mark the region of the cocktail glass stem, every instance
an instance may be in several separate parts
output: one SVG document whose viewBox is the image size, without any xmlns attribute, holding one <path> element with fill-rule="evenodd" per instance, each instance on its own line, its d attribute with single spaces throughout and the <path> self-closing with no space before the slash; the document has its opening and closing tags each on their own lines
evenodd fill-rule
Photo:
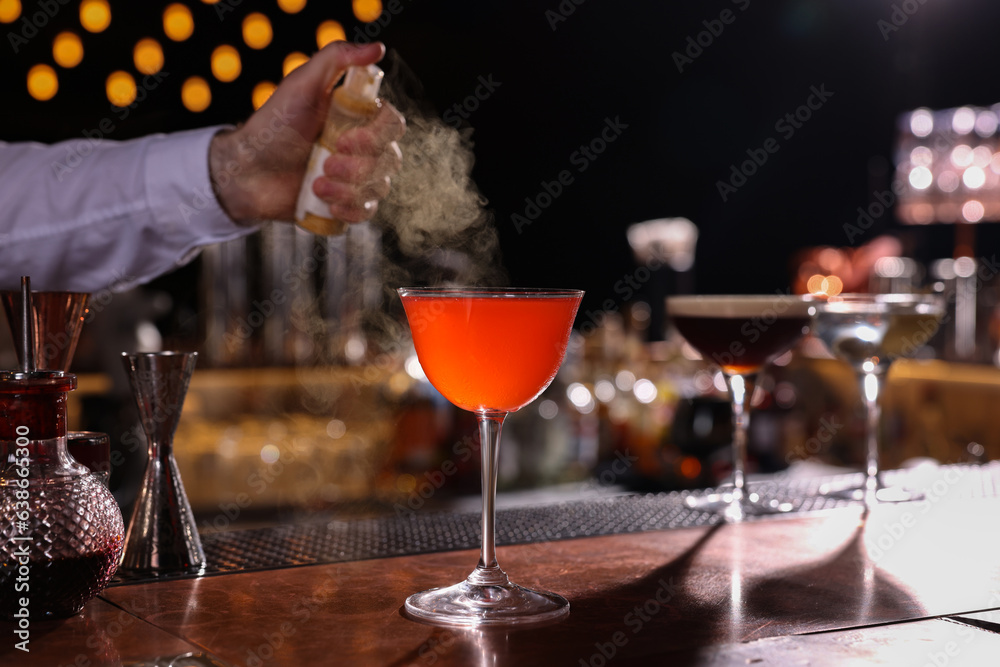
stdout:
<svg viewBox="0 0 1000 667">
<path fill-rule="evenodd" d="M 724 374 L 731 404 L 732 420 L 732 445 L 733 467 L 731 488 L 726 484 L 720 490 L 702 495 L 687 497 L 686 504 L 693 509 L 721 514 L 727 522 L 741 522 L 749 516 L 787 512 L 793 509 L 793 504 L 775 499 L 762 499 L 747 488 L 746 469 L 748 442 L 748 430 L 751 413 L 751 405 L 758 373 Z"/>
<path fill-rule="evenodd" d="M 880 487 L 879 472 L 879 432 L 881 421 L 881 403 L 880 399 L 884 383 L 885 373 L 865 373 L 860 376 L 861 382 L 860 390 L 866 406 L 866 425 L 865 429 L 866 447 L 866 478 L 864 496 L 865 504 L 872 505 L 877 502 L 877 493 Z"/>
<path fill-rule="evenodd" d="M 477 411 L 481 440 L 482 468 L 482 539 L 479 563 L 463 582 L 447 587 L 428 590 L 410 596 L 403 607 L 412 618 L 439 625 L 468 626 L 535 624 L 551 622 L 564 617 L 569 613 L 569 604 L 564 598 L 553 593 L 528 589 L 512 583 L 497 562 L 495 543 L 496 492 L 500 435 L 506 411 Z"/>
<path fill-rule="evenodd" d="M 480 432 L 482 466 L 481 470 L 482 488 L 482 538 L 479 564 L 469 577 L 469 582 L 478 585 L 502 585 L 508 583 L 507 575 L 500 569 L 497 561 L 495 543 L 496 495 L 498 468 L 499 445 L 503 423 L 508 413 L 500 411 L 481 411 L 477 415 Z"/>
<path fill-rule="evenodd" d="M 749 415 L 751 410 L 751 401 L 755 386 L 756 374 L 735 374 L 726 376 L 726 382 L 730 396 L 732 412 L 733 464 L 733 482 L 732 499 L 724 514 L 728 519 L 736 521 L 742 520 L 746 514 L 744 504 L 747 497 L 745 486 L 745 473 L 747 454 Z"/>
</svg>

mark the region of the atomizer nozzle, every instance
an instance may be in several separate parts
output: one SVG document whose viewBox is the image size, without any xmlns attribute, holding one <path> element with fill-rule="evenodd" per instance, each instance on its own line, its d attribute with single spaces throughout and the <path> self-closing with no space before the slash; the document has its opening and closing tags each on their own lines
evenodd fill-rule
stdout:
<svg viewBox="0 0 1000 667">
<path fill-rule="evenodd" d="M 359 109 L 370 109 L 372 104 L 377 104 L 380 85 L 384 76 L 383 70 L 372 64 L 365 66 L 353 66 L 348 68 L 342 85 L 334 90 L 334 101 L 346 110 L 351 111 Z"/>
</svg>

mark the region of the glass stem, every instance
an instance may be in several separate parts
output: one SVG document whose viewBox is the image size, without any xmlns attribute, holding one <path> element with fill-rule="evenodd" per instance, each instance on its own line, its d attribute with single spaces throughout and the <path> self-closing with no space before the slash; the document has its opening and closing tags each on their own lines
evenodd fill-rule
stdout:
<svg viewBox="0 0 1000 667">
<path fill-rule="evenodd" d="M 866 445 L 866 494 L 872 496 L 880 488 L 879 475 L 879 432 L 881 420 L 881 403 L 880 398 L 884 384 L 885 374 L 866 373 L 861 376 L 861 392 L 866 408 L 866 425 L 865 429 Z"/>
<path fill-rule="evenodd" d="M 751 402 L 755 386 L 756 374 L 749 374 L 725 375 L 730 396 L 732 411 L 733 465 L 733 502 L 740 502 L 745 496 L 745 472 L 747 455 L 748 429 Z"/>
<path fill-rule="evenodd" d="M 482 467 L 481 471 L 482 487 L 482 542 L 480 559 L 476 568 L 468 578 L 469 582 L 478 585 L 503 585 L 509 583 L 506 575 L 499 567 L 496 556 L 495 539 L 495 527 L 496 509 L 495 505 L 498 470 L 499 445 L 503 423 L 507 415 L 505 411 L 479 411 L 477 415 L 480 431 Z"/>
</svg>

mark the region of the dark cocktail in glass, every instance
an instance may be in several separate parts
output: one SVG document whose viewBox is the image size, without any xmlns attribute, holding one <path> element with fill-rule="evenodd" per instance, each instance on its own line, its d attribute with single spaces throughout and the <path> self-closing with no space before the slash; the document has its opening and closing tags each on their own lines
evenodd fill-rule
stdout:
<svg viewBox="0 0 1000 667">
<path fill-rule="evenodd" d="M 668 315 L 678 331 L 706 360 L 718 366 L 725 377 L 732 408 L 733 430 L 733 478 L 731 486 L 721 492 L 689 497 L 688 504 L 694 508 L 721 513 L 729 521 L 739 521 L 750 514 L 771 513 L 791 510 L 789 505 L 772 501 L 764 501 L 747 492 L 745 484 L 746 451 L 751 400 L 758 375 L 768 362 L 791 348 L 808 330 L 815 310 L 811 296 L 776 295 L 684 296 L 670 297 L 667 301 Z"/>
</svg>

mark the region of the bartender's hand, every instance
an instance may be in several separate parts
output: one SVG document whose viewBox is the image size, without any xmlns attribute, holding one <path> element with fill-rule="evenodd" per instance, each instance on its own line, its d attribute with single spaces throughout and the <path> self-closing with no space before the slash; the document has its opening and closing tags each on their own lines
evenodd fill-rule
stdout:
<svg viewBox="0 0 1000 667">
<path fill-rule="evenodd" d="M 264 220 L 292 220 L 298 195 L 312 146 L 322 130 L 333 89 L 349 66 L 374 64 L 384 56 L 384 45 L 376 43 L 361 46 L 335 41 L 318 52 L 307 62 L 288 75 L 278 86 L 268 101 L 239 128 L 218 133 L 211 143 L 209 161 L 212 180 L 220 204 L 235 221 L 250 224 Z M 396 141 L 405 133 L 405 122 L 401 113 L 384 101 L 381 110 L 371 123 L 344 133 L 338 139 L 335 153 L 324 162 L 324 174 L 310 184 L 316 195 L 330 204 L 332 217 L 348 223 L 371 219 L 377 209 L 378 201 L 389 193 L 391 177 L 401 165 L 401 153 Z"/>
</svg>

